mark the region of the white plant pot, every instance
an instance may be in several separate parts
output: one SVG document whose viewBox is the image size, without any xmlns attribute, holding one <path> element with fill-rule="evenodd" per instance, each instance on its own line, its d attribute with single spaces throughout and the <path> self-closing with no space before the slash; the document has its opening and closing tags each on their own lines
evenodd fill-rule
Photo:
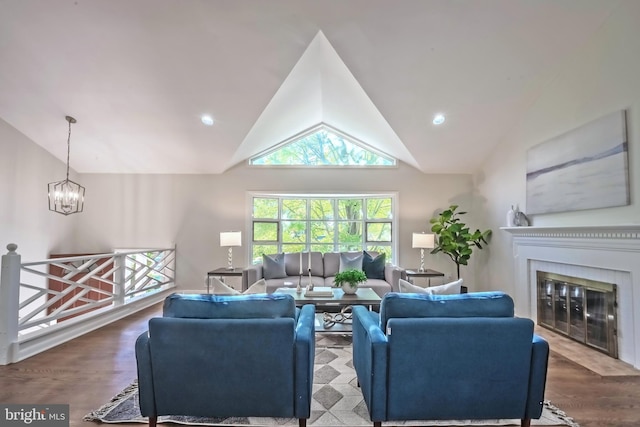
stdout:
<svg viewBox="0 0 640 427">
<path fill-rule="evenodd" d="M 342 288 L 345 294 L 355 294 L 358 288 L 357 284 L 355 287 L 350 285 L 349 283 L 346 283 L 342 285 Z"/>
</svg>

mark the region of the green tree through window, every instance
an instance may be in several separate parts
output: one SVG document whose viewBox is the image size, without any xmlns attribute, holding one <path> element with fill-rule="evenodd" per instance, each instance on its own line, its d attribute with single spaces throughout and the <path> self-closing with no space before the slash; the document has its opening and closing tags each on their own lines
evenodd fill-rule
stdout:
<svg viewBox="0 0 640 427">
<path fill-rule="evenodd" d="M 379 152 L 366 148 L 355 140 L 326 125 L 320 125 L 292 141 L 279 146 L 277 148 L 261 154 L 251 159 L 249 164 L 258 165 L 303 166 L 392 166 L 396 165 L 396 160 Z"/>
<path fill-rule="evenodd" d="M 387 253 L 387 261 L 392 262 L 394 234 L 393 219 L 393 195 L 374 195 L 341 197 L 337 196 L 293 196 L 253 196 L 253 206 L 251 254 L 253 263 L 261 263 L 263 254 L 272 254 L 282 252 L 315 251 L 323 252 L 338 251 L 355 251 L 368 250 Z"/>
</svg>

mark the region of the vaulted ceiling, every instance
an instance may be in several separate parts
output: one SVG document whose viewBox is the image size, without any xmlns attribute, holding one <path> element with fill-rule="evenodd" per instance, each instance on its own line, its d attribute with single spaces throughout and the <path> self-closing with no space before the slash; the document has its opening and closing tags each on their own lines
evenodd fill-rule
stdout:
<svg viewBox="0 0 640 427">
<path fill-rule="evenodd" d="M 585 45 L 605 22 L 620 0 L 238 0 L 0 0 L 0 118 L 60 159 L 66 161 L 67 114 L 78 119 L 72 130 L 71 167 L 82 173 L 221 173 L 254 154 L 323 121 L 427 173 L 470 173 L 520 119 L 571 54 Z M 431 124 L 435 113 L 444 113 L 447 119 L 440 127 Z M 210 114 L 216 122 L 208 127 L 199 122 L 202 114 Z"/>
</svg>

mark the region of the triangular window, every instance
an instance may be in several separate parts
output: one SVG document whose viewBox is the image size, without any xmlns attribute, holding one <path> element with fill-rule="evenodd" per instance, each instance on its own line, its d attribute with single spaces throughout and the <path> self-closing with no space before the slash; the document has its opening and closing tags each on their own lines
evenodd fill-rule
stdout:
<svg viewBox="0 0 640 427">
<path fill-rule="evenodd" d="M 357 142 L 352 138 L 328 126 L 323 124 L 291 139 L 270 150 L 250 159 L 250 165 L 288 166 L 396 166 L 396 160 L 372 149 L 364 147 L 362 143 Z"/>
</svg>

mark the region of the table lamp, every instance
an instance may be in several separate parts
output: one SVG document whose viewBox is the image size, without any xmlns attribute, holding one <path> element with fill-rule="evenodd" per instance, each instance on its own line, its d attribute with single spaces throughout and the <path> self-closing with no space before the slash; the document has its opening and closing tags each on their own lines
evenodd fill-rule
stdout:
<svg viewBox="0 0 640 427">
<path fill-rule="evenodd" d="M 228 265 L 227 269 L 232 270 L 234 269 L 232 262 L 232 246 L 240 247 L 242 242 L 242 235 L 241 231 L 230 231 L 226 232 L 220 232 L 220 247 L 228 247 Z"/>
<path fill-rule="evenodd" d="M 421 254 L 421 260 L 420 265 L 419 272 L 425 272 L 424 263 L 424 249 L 431 249 L 435 247 L 435 237 L 433 234 L 419 233 L 413 233 L 412 240 L 412 248 L 420 248 Z"/>
</svg>

